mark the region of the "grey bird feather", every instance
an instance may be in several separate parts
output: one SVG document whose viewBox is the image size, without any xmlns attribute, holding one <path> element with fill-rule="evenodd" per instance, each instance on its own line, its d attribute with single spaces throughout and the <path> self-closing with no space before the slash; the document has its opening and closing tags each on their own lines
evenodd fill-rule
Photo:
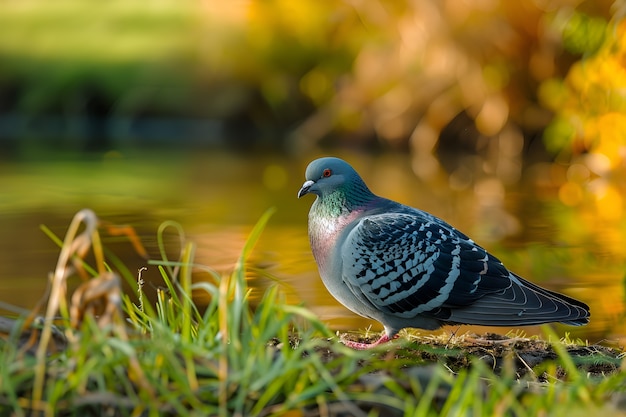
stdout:
<svg viewBox="0 0 626 417">
<path fill-rule="evenodd" d="M 384 324 L 385 332 L 377 342 L 370 344 L 345 341 L 351 348 L 364 349 L 392 340 L 402 328 L 436 329 L 445 324 L 464 324 L 513 327 L 555 322 L 578 326 L 588 323 L 590 315 L 589 308 L 585 303 L 535 285 L 508 270 L 499 260 L 458 230 L 431 214 L 378 196 L 372 193 L 356 171 L 346 162 L 338 158 L 327 157 L 312 161 L 306 169 L 306 180 L 298 193 L 298 198 L 311 193 L 317 196 L 309 212 L 308 231 L 312 250 L 323 282 L 331 295 L 353 312 Z"/>
</svg>

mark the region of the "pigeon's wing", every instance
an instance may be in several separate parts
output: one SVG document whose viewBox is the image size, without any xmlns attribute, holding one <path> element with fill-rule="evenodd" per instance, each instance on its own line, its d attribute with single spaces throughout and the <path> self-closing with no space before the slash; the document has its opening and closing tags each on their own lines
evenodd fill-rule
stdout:
<svg viewBox="0 0 626 417">
<path fill-rule="evenodd" d="M 510 277 L 512 285 L 503 291 L 487 294 L 470 305 L 460 308 L 441 308 L 430 313 L 432 317 L 453 323 L 468 324 L 477 324 L 497 326 L 508 326 L 531 325 L 552 322 L 560 322 L 572 325 L 582 325 L 588 323 L 590 315 L 588 306 L 580 301 L 535 285 L 512 273 Z"/>
<path fill-rule="evenodd" d="M 406 318 L 425 315 L 447 322 L 490 325 L 518 325 L 578 319 L 586 311 L 582 302 L 579 311 L 568 302 L 572 300 L 528 283 L 508 271 L 500 261 L 470 239 L 443 221 L 419 211 L 383 213 L 364 217 L 347 235 L 340 249 L 343 265 L 342 277 L 345 283 L 360 300 L 389 315 Z"/>
<path fill-rule="evenodd" d="M 360 292 L 378 309 L 401 316 L 409 317 L 447 305 L 468 305 L 487 293 L 504 290 L 511 285 L 509 273 L 499 261 L 491 259 L 485 250 L 447 224 L 432 220 L 427 216 L 405 213 L 386 213 L 365 217 L 351 230 L 342 247 L 343 279 L 354 292 Z M 489 271 L 489 283 L 481 282 Z"/>
</svg>

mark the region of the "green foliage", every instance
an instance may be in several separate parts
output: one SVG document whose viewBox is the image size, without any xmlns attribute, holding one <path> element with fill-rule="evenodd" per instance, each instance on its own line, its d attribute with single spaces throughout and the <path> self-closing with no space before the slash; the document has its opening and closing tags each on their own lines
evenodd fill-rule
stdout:
<svg viewBox="0 0 626 417">
<path fill-rule="evenodd" d="M 575 52 L 586 54 L 581 60 L 573 65 L 564 80 L 554 79 L 547 80 L 540 86 L 539 95 L 544 104 L 556 113 L 556 117 L 545 132 L 545 140 L 549 149 L 575 155 L 584 152 L 592 152 L 600 154 L 607 158 L 611 168 L 617 167 L 622 159 L 619 149 L 626 142 L 622 131 L 626 109 L 626 102 L 622 92 L 626 77 L 623 61 L 623 56 L 626 50 L 623 39 L 626 22 L 621 19 L 615 19 L 609 26 L 601 19 L 592 18 L 582 14 L 574 14 L 563 30 L 563 44 Z"/>
<path fill-rule="evenodd" d="M 64 0 L 53 3 L 27 0 L 18 4 L 5 2 L 0 5 L 0 24 L 4 29 L 4 35 L 0 40 L 0 58 L 4 62 L 0 74 L 0 90 L 20 92 L 8 103 L 10 110 L 30 115 L 51 112 L 69 115 L 82 113 L 87 102 L 97 100 L 121 114 L 135 113 L 148 107 L 154 112 L 173 114 L 191 110 L 184 102 L 190 95 L 189 73 L 188 68 L 194 60 L 193 47 L 194 9 L 189 2 L 151 2 L 151 6 L 138 2 L 113 1 L 104 3 Z"/>
<path fill-rule="evenodd" d="M 584 13 L 578 12 L 574 12 L 567 22 L 562 32 L 564 47 L 569 51 L 576 54 L 593 54 L 600 48 L 604 41 L 607 28 L 607 23 L 605 19 L 598 17 L 590 16 Z"/>
</svg>

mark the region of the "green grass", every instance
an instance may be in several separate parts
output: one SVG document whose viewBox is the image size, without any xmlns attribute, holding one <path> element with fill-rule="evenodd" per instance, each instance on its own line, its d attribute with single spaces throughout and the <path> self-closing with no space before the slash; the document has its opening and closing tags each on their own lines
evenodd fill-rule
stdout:
<svg viewBox="0 0 626 417">
<path fill-rule="evenodd" d="M 194 243 L 186 242 L 180 226 L 170 222 L 164 224 L 159 233 L 170 227 L 177 229 L 183 241 L 181 259 L 174 261 L 165 258 L 150 264 L 160 270 L 165 286 L 159 293 L 155 304 L 144 301 L 141 305 L 127 294 L 122 295 L 123 318 L 105 325 L 88 314 L 78 328 L 73 329 L 64 313 L 59 324 L 68 339 L 68 347 L 41 360 L 23 351 L 16 331 L 1 345 L 0 378 L 0 415 L 25 416 L 36 410 L 47 416 L 117 415 L 122 416 L 202 416 L 343 415 L 419 416 L 452 415 L 494 416 L 505 415 L 529 416 L 542 415 L 619 415 L 618 403 L 625 401 L 626 379 L 623 370 L 600 377 L 589 375 L 567 351 L 574 343 L 548 335 L 557 358 L 537 366 L 521 378 L 511 364 L 515 358 L 503 356 L 503 365 L 497 370 L 477 352 L 491 353 L 487 348 L 469 352 L 462 344 L 449 341 L 431 344 L 422 339 L 405 338 L 371 352 L 357 352 L 343 346 L 329 329 L 305 308 L 286 304 L 278 286 L 271 287 L 253 309 L 249 302 L 246 278 L 246 261 L 271 214 L 269 210 L 252 230 L 232 275 L 220 276 L 207 266 L 194 264 Z M 203 312 L 194 305 L 191 294 L 199 291 L 209 293 L 211 301 Z M 35 370 L 43 365 L 45 372 L 40 401 L 34 403 L 36 385 Z M 213 279 L 193 284 L 192 271 L 208 273 Z M 451 358 L 466 361 L 454 367 Z M 125 276 L 136 284 L 136 277 Z"/>
</svg>

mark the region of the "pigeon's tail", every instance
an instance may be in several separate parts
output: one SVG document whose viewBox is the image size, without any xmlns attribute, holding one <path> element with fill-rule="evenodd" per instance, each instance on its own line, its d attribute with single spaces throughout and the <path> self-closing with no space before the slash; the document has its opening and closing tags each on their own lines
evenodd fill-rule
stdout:
<svg viewBox="0 0 626 417">
<path fill-rule="evenodd" d="M 501 291 L 488 294 L 469 305 L 458 308 L 450 308 L 447 312 L 447 317 L 442 317 L 445 309 L 441 309 L 436 315 L 439 319 L 450 323 L 495 326 L 518 326 L 535 325 L 553 322 L 557 322 L 577 326 L 588 324 L 590 315 L 589 307 L 584 303 L 564 295 L 542 288 L 527 281 L 516 275 L 511 273 L 511 286 Z"/>
</svg>

